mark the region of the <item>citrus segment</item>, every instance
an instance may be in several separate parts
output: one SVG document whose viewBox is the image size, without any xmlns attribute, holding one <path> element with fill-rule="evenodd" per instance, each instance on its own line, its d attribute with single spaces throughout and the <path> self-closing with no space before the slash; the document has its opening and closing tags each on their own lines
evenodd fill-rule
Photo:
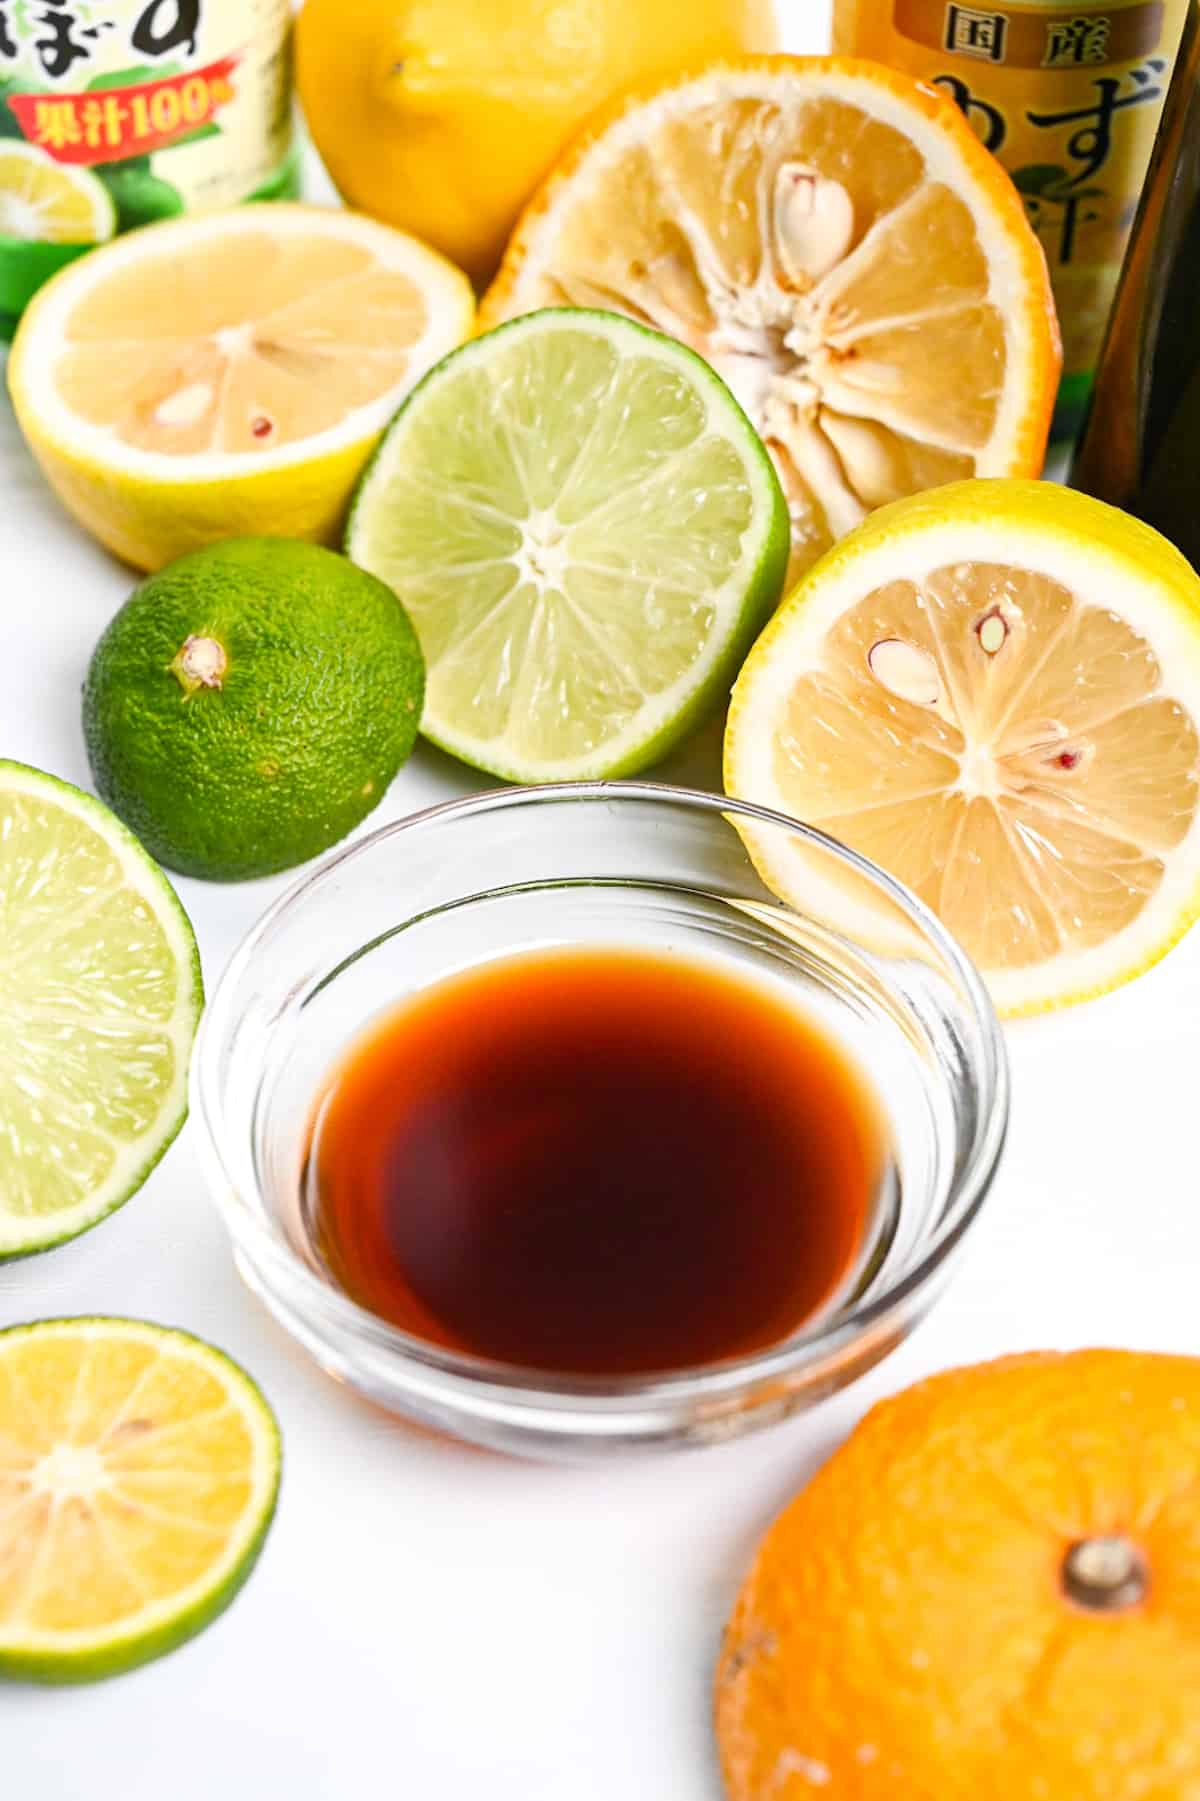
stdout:
<svg viewBox="0 0 1200 1801">
<path fill-rule="evenodd" d="M 727 684 L 750 638 L 777 600 L 786 556 L 786 516 L 772 467 L 744 416 L 704 363 L 676 343 L 614 316 L 563 310 L 541 313 L 477 340 L 441 365 L 404 405 L 359 493 L 346 542 L 351 557 L 392 585 L 416 626 L 428 666 L 423 732 L 462 759 L 513 780 L 573 779 L 640 769 L 677 740 Z"/>
<path fill-rule="evenodd" d="M 756 647 L 735 690 L 726 742 L 729 790 L 817 824 L 898 875 L 934 909 L 980 964 L 1003 1008 L 1024 1011 L 1112 986 L 1164 951 L 1195 914 L 1200 893 L 1200 581 L 1164 541 L 1098 502 L 1021 483 L 971 483 L 889 508 L 815 567 Z"/>
<path fill-rule="evenodd" d="M 106 187 L 86 168 L 63 165 L 36 146 L 8 138 L 0 141 L 0 236 L 51 244 L 97 244 L 112 238 L 117 224 L 115 208 Z"/>
<path fill-rule="evenodd" d="M 793 570 L 804 567 L 880 503 L 971 474 L 1037 474 L 1043 455 L 1060 359 L 1044 259 L 1013 187 L 948 100 L 876 65 L 841 59 L 778 58 L 724 65 L 622 105 L 568 156 L 528 207 L 481 313 L 485 325 L 546 304 L 612 307 L 687 342 L 724 376 L 769 444 L 792 511 Z"/>
<path fill-rule="evenodd" d="M 134 1192 L 174 1137 L 185 1115 L 188 1059 L 201 1004 L 200 966 L 190 925 L 165 879 L 134 839 L 105 808 L 68 785 L 19 764 L 0 763 L 0 923 L 3 929 L 4 982 L 0 1021 L 0 1260 L 45 1248 L 92 1226 Z"/>
<path fill-rule="evenodd" d="M 285 535 L 328 537 L 340 524 L 349 491 L 401 395 L 470 329 L 474 304 L 465 277 L 424 246 L 367 220 L 316 208 L 273 205 L 148 227 L 73 267 L 41 293 L 23 321 L 12 353 L 10 384 L 19 420 L 44 470 L 64 501 L 101 540 L 132 562 L 149 567 L 245 526 Z"/>
<path fill-rule="evenodd" d="M 225 1356 L 186 1334 L 129 1320 L 83 1319 L 45 1322 L 0 1333 L 0 1673 L 48 1681 L 80 1681 L 115 1674 L 174 1647 L 222 1611 L 250 1571 L 273 1513 L 279 1480 L 279 1432 L 256 1386 Z"/>
</svg>

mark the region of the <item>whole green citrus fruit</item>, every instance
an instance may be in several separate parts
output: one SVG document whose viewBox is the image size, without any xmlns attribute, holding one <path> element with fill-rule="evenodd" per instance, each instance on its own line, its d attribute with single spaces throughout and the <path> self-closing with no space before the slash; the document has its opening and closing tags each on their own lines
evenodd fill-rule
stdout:
<svg viewBox="0 0 1200 1801">
<path fill-rule="evenodd" d="M 227 539 L 179 559 L 145 580 L 117 613 L 95 649 L 84 690 L 83 725 L 97 791 L 160 862 L 182 873 L 215 880 L 236 880 L 272 874 L 312 858 L 342 838 L 375 807 L 413 747 L 421 717 L 425 669 L 416 635 L 392 589 L 329 550 L 280 538 Z"/>
</svg>

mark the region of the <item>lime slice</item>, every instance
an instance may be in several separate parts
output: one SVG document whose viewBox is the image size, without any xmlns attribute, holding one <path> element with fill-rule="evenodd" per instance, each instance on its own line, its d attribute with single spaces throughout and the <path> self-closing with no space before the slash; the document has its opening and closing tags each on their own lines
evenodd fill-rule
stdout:
<svg viewBox="0 0 1200 1801">
<path fill-rule="evenodd" d="M 225 1609 L 247 1577 L 261 1548 L 276 1505 L 281 1459 L 278 1426 L 257 1385 L 225 1355 L 184 1332 L 136 1321 L 98 1318 L 48 1321 L 0 1332 L 0 1675 L 50 1683 L 83 1682 L 115 1675 L 168 1652 L 204 1628 Z"/>
<path fill-rule="evenodd" d="M 941 488 L 883 509 L 815 564 L 753 648 L 735 688 L 724 747 L 727 791 L 817 825 L 899 876 L 937 913 L 975 959 L 1003 1013 L 1018 1014 L 1056 1007 L 1114 988 L 1161 957 L 1200 913 L 1200 578 L 1166 539 L 1114 508 L 1046 483 L 978 480 Z M 764 876 L 779 892 L 801 896 L 806 872 L 764 841 L 757 847 Z"/>
<path fill-rule="evenodd" d="M 358 491 L 346 540 L 350 557 L 392 585 L 417 629 L 428 666 L 423 733 L 452 754 L 508 780 L 535 781 L 595 778 L 642 769 L 670 748 L 723 696 L 751 639 L 778 599 L 787 560 L 788 532 L 783 494 L 765 450 L 731 394 L 702 360 L 679 344 L 610 313 L 560 309 L 528 315 L 447 356 L 405 402 Z"/>
<path fill-rule="evenodd" d="M 0 235 L 43 243 L 68 244 L 107 242 L 114 234 L 117 222 L 115 206 L 106 186 L 85 167 L 60 164 L 37 146 L 7 138 L 0 142 Z"/>
<path fill-rule="evenodd" d="M 101 804 L 66 783 L 20 764 L 0 761 L 0 919 L 3 929 L 3 986 L 0 992 L 0 1260 L 46 1249 L 93 1226 L 135 1192 L 175 1136 L 185 1118 L 188 1057 L 203 998 L 199 961 L 191 926 L 168 882 L 135 839 Z"/>
</svg>

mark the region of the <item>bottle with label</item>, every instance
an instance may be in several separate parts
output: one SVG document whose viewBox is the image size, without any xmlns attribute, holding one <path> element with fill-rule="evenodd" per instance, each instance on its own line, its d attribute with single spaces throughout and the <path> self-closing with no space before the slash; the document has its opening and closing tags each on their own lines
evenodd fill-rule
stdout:
<svg viewBox="0 0 1200 1801">
<path fill-rule="evenodd" d="M 1200 174 L 1200 0 L 1192 0 L 1172 84 L 1110 324 L 1087 425 L 1072 472 L 1073 484 L 1140 515 L 1175 541 L 1193 563 L 1200 567 Z"/>
<path fill-rule="evenodd" d="M 1082 416 L 1167 87 L 1187 0 L 1100 0 L 1100 4 L 1064 7 L 1060 0 L 973 0 L 835 0 L 834 48 L 898 67 L 942 89 L 960 106 L 983 141 L 1009 170 L 1047 256 L 1063 333 L 1064 370 L 1055 430 L 1058 437 L 1074 432 Z"/>
<path fill-rule="evenodd" d="M 41 283 L 66 262 L 123 230 L 185 212 L 220 208 L 251 198 L 294 196 L 297 186 L 291 112 L 291 0 L 0 0 L 0 336 L 10 336 L 21 311 Z"/>
</svg>

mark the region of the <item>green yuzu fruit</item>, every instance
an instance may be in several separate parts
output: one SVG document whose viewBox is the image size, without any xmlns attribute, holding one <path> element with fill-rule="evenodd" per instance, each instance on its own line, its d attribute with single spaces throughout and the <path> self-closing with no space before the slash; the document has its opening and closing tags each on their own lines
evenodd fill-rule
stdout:
<svg viewBox="0 0 1200 1801">
<path fill-rule="evenodd" d="M 110 623 L 94 652 L 84 690 L 83 723 L 96 789 L 161 863 L 183 873 L 217 881 L 270 875 L 316 856 L 350 832 L 376 805 L 412 749 L 420 723 L 424 686 L 424 663 L 414 630 L 392 589 L 328 549 L 277 537 L 227 540 L 184 556 L 143 581 Z"/>
</svg>

